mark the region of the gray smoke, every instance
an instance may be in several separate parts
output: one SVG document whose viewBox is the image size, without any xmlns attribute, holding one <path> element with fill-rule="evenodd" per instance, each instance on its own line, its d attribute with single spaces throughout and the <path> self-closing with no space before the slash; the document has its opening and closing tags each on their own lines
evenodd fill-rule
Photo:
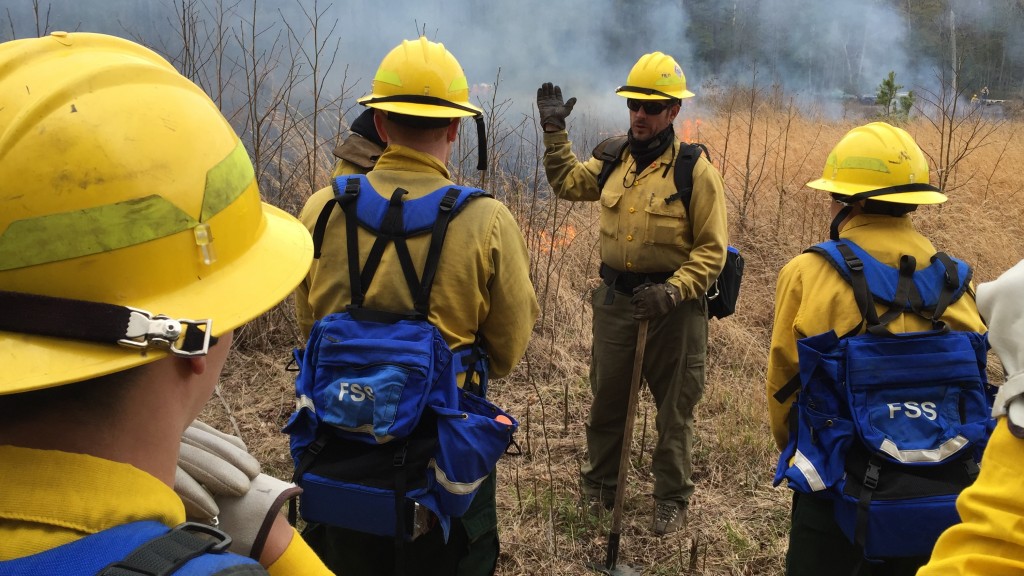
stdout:
<svg viewBox="0 0 1024 576">
<path fill-rule="evenodd" d="M 654 1 L 650 0 L 388 0 L 384 2 L 321 0 L 316 5 L 323 35 L 336 25 L 330 45 L 338 44 L 337 62 L 327 83 L 340 89 L 342 71 L 347 65 L 351 97 L 366 94 L 379 60 L 400 41 L 422 35 L 445 44 L 462 63 L 476 98 L 489 103 L 497 80 L 497 101 L 511 100 L 509 114 L 531 115 L 535 91 L 540 82 L 551 81 L 561 85 L 566 96 L 577 96 L 581 114 L 610 117 L 624 125 L 627 115 L 613 88 L 624 83 L 630 67 L 640 55 L 657 50 L 673 55 L 682 66 L 699 105 L 702 86 L 740 84 L 780 85 L 789 94 L 818 98 L 841 93 L 856 94 L 872 93 L 891 69 L 906 88 L 933 85 L 942 62 L 910 61 L 908 26 L 896 3 L 882 0 L 846 0 L 842 2 L 799 0 Z M 126 0 L 39 0 L 49 30 L 90 30 L 131 37 L 169 53 L 177 40 L 175 8 L 182 3 Z M 232 30 L 251 17 L 254 1 L 263 42 L 281 38 L 287 22 L 301 39 L 309 28 L 300 5 L 313 12 L 312 0 L 221 0 L 219 4 L 234 7 Z M 0 39 L 36 35 L 32 0 L 4 0 Z M 983 0 L 956 0 L 955 5 L 963 20 L 998 28 Z M 737 56 L 725 61 L 712 60 L 724 45 Z M 208 10 L 218 5 L 218 0 L 199 1 Z"/>
</svg>

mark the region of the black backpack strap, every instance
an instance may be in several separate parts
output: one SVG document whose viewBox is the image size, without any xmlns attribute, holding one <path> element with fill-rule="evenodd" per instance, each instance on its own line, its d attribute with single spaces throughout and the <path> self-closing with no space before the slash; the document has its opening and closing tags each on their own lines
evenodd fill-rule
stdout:
<svg viewBox="0 0 1024 576">
<path fill-rule="evenodd" d="M 893 300 L 889 305 L 889 309 L 878 319 L 877 326 L 873 331 L 877 333 L 881 332 L 881 328 L 905 312 L 908 308 L 918 314 L 922 314 L 923 303 L 920 293 L 913 281 L 913 276 L 916 269 L 916 259 L 910 255 L 904 255 L 900 257 L 899 268 L 899 273 L 896 291 Z"/>
<path fill-rule="evenodd" d="M 321 430 L 314 441 L 307 446 L 301 457 L 296 465 L 293 473 L 292 482 L 299 486 L 302 477 L 310 468 L 315 462 L 319 455 L 327 444 L 330 438 L 329 434 Z M 298 517 L 296 503 L 297 498 L 290 498 L 287 516 L 289 522 L 292 526 L 296 526 L 297 518 Z"/>
<path fill-rule="evenodd" d="M 359 252 L 358 245 L 357 223 L 355 206 L 360 190 L 360 180 L 355 177 L 345 179 L 345 188 L 341 189 L 342 176 L 332 180 L 332 187 L 336 195 L 323 206 L 315 224 L 312 235 L 314 247 L 314 258 L 319 259 L 328 222 L 335 206 L 341 206 L 346 218 L 346 239 L 349 262 L 349 270 L 352 301 L 361 304 L 364 292 L 359 282 L 358 257 Z"/>
<path fill-rule="evenodd" d="M 948 254 L 941 252 L 937 252 L 931 259 L 940 261 L 945 268 L 944 283 L 939 295 L 937 303 L 930 318 L 934 326 L 938 326 L 943 324 L 941 317 L 949 305 L 953 302 L 960 287 L 960 280 L 957 265 Z"/>
<path fill-rule="evenodd" d="M 337 177 L 330 182 L 335 195 L 323 206 L 315 224 L 312 233 L 314 248 L 314 258 L 319 259 L 321 254 L 323 242 L 330 216 L 335 206 L 340 205 L 344 209 L 355 202 L 360 187 L 358 178 L 350 178 L 346 180 L 344 191 L 340 186 L 343 177 Z"/>
<path fill-rule="evenodd" d="M 680 142 L 680 150 L 675 159 L 673 176 L 676 192 L 666 199 L 666 204 L 679 199 L 689 209 L 693 188 L 693 170 L 702 154 L 710 160 L 710 154 L 706 146 L 702 143 L 690 143 Z M 628 144 L 627 136 L 616 136 L 603 141 L 596 146 L 593 152 L 593 156 L 603 161 L 603 165 L 597 177 L 598 188 L 603 188 L 611 173 L 621 160 L 622 155 Z"/>
<path fill-rule="evenodd" d="M 158 537 L 146 542 L 131 552 L 123 559 L 104 568 L 97 576 L 170 576 L 190 561 L 204 554 L 225 552 L 231 542 L 231 538 L 226 534 L 210 526 L 191 522 L 187 522 Z M 229 574 L 240 576 L 245 575 L 267 574 L 265 570 L 257 564 L 240 564 L 227 570 Z"/>
<path fill-rule="evenodd" d="M 773 398 L 779 403 L 783 403 L 800 389 L 801 381 L 799 372 L 797 372 L 789 381 L 773 394 Z"/>
<path fill-rule="evenodd" d="M 457 363 L 456 370 L 465 372 L 465 376 L 462 389 L 482 398 L 486 398 L 489 379 L 489 359 L 484 340 L 481 334 L 477 332 L 473 344 L 453 349 L 453 353 Z"/>
<path fill-rule="evenodd" d="M 405 559 L 406 508 L 405 504 L 407 489 L 407 479 L 408 471 L 407 467 L 408 439 L 394 457 L 393 464 L 396 474 L 394 491 L 395 521 L 395 530 L 394 545 L 395 555 L 394 572 L 395 576 L 404 576 L 406 570 Z"/>
<path fill-rule="evenodd" d="M 857 305 L 863 321 L 842 337 L 844 338 L 859 332 L 865 322 L 869 327 L 880 323 L 873 303 L 873 299 L 864 274 L 864 264 L 848 245 L 839 241 L 837 248 L 843 257 L 846 267 L 849 271 L 849 280 L 852 287 Z M 827 261 L 832 262 L 831 257 L 824 251 L 811 250 L 826 256 Z"/>
<path fill-rule="evenodd" d="M 410 193 L 399 188 L 392 194 L 379 231 L 372 231 L 377 237 L 362 268 L 358 271 L 359 254 L 355 231 L 359 224 L 355 214 L 354 202 L 345 211 L 348 240 L 348 257 L 350 281 L 352 286 L 352 302 L 348 309 L 359 308 L 374 277 L 388 244 L 393 244 L 404 277 L 414 300 L 416 312 L 425 318 L 430 307 L 430 294 L 448 227 L 455 213 L 455 209 L 462 191 L 454 187 L 446 191 L 440 201 L 431 231 L 430 245 L 424 265 L 422 277 L 418 275 L 407 240 L 410 235 L 405 229 L 402 213 L 403 197 Z M 411 315 L 398 315 L 405 318 Z"/>
<path fill-rule="evenodd" d="M 867 544 L 868 519 L 873 494 L 878 485 L 882 469 L 882 460 L 876 455 L 872 455 L 867 464 L 857 504 L 857 509 L 855 517 L 854 536 L 854 544 L 861 552 L 850 576 L 858 576 L 866 560 L 863 552 Z"/>
<path fill-rule="evenodd" d="M 681 201 L 689 213 L 693 189 L 693 171 L 701 155 L 705 155 L 710 161 L 710 154 L 706 146 L 701 143 L 690 143 L 680 142 L 680 150 L 675 162 L 673 175 L 676 192 L 665 200 L 667 204 L 677 199 Z"/>
<path fill-rule="evenodd" d="M 415 296 L 415 309 L 426 317 L 429 309 L 429 302 L 432 285 L 435 276 L 447 230 L 453 214 L 453 210 L 460 195 L 460 189 L 452 187 L 446 192 L 438 207 L 438 213 L 433 226 L 430 244 L 418 292 L 412 292 Z"/>
<path fill-rule="evenodd" d="M 378 243 L 383 239 L 391 241 L 394 245 L 410 294 L 415 295 L 419 290 L 421 283 L 411 256 L 406 239 L 408 235 L 404 229 L 403 212 L 403 197 L 409 193 L 401 188 L 397 188 L 392 195 L 387 213 L 382 225 L 382 235 L 378 239 Z M 367 287 L 373 274 L 364 269 L 364 282 Z M 379 257 L 374 265 L 379 264 Z"/>
<path fill-rule="evenodd" d="M 603 141 L 596 146 L 593 152 L 594 157 L 603 161 L 603 165 L 597 177 L 598 188 L 602 189 L 604 185 L 607 181 L 611 173 L 621 161 L 622 154 L 628 145 L 628 138 L 624 135 L 611 137 Z"/>
</svg>

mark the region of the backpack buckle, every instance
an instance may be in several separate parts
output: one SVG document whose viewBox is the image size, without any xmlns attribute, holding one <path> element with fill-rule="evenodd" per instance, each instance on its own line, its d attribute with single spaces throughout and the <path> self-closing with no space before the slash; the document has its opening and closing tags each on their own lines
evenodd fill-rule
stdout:
<svg viewBox="0 0 1024 576">
<path fill-rule="evenodd" d="M 408 447 L 406 443 L 395 454 L 393 458 L 393 467 L 398 468 L 404 467 L 406 462 L 407 450 Z"/>
<path fill-rule="evenodd" d="M 448 193 L 450 194 L 445 194 L 442 198 L 439 206 L 439 210 L 445 212 L 449 212 L 455 207 L 458 196 Z"/>
<path fill-rule="evenodd" d="M 863 480 L 863 486 L 869 490 L 873 491 L 877 487 L 880 474 L 880 466 L 874 462 L 869 462 L 868 467 Z"/>
<path fill-rule="evenodd" d="M 210 552 L 219 553 L 227 551 L 232 542 L 232 538 L 226 533 L 213 526 L 191 521 L 186 521 L 173 529 L 199 537 L 205 540 L 213 543 L 207 550 Z"/>
</svg>

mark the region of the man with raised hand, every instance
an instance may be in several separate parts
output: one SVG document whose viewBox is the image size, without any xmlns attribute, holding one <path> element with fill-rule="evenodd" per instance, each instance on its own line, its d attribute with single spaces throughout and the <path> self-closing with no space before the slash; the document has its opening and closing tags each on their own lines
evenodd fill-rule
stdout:
<svg viewBox="0 0 1024 576">
<path fill-rule="evenodd" d="M 659 436 L 653 453 L 654 507 L 651 529 L 658 536 L 685 529 L 689 501 L 694 491 L 692 457 L 695 408 L 704 391 L 708 327 L 706 292 L 723 268 L 727 247 L 727 223 L 723 181 L 716 168 L 704 157 L 693 158 L 691 201 L 685 206 L 673 172 L 682 152 L 698 148 L 678 141 L 672 123 L 680 112 L 682 99 L 692 97 L 681 68 L 671 56 L 656 52 L 641 56 L 616 94 L 626 99 L 630 122 L 627 145 L 612 151 L 611 160 L 603 159 L 609 141 L 599 144 L 594 156 L 582 163 L 572 151 L 565 122 L 577 99 L 563 100 L 561 88 L 545 82 L 538 91 L 537 102 L 546 147 L 543 161 L 550 186 L 558 197 L 578 201 L 600 201 L 600 275 L 605 282 L 592 293 L 593 339 L 590 379 L 593 399 L 586 427 L 588 458 L 581 471 L 581 488 L 593 513 L 611 506 L 616 496 L 619 464 L 639 321 L 650 321 L 642 371 L 657 405 L 656 428 Z M 609 160 L 617 162 L 601 186 L 599 176 Z"/>
</svg>

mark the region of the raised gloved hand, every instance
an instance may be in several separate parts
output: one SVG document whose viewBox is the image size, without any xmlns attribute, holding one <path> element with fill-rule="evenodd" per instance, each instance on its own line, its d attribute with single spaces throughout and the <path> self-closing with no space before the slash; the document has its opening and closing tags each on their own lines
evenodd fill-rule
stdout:
<svg viewBox="0 0 1024 576">
<path fill-rule="evenodd" d="M 1024 289 L 1024 259 L 995 280 L 978 286 L 976 299 L 979 311 L 988 324 L 988 337 L 1006 372 L 1007 380 L 999 389 L 993 410 L 993 416 L 1007 415 L 1011 432 L 1019 438 L 1024 438 L 1024 300 L 1020 296 Z"/>
<path fill-rule="evenodd" d="M 576 102 L 575 96 L 564 102 L 560 87 L 549 83 L 545 83 L 537 90 L 537 105 L 541 126 L 546 130 L 549 125 L 563 131 L 566 127 L 565 120 L 570 114 Z"/>
<path fill-rule="evenodd" d="M 649 319 L 656 319 L 669 313 L 681 300 L 680 291 L 674 285 L 667 283 L 658 284 L 646 283 L 635 288 L 631 302 L 634 306 L 633 318 L 638 320 Z"/>
<path fill-rule="evenodd" d="M 249 454 L 244 443 L 239 438 L 221 432 L 196 419 L 182 435 L 174 488 L 184 502 L 187 519 L 216 526 L 232 538 L 231 551 L 258 560 L 274 521 L 286 501 L 298 495 L 302 491 L 296 486 L 261 473 L 259 462 Z"/>
</svg>

